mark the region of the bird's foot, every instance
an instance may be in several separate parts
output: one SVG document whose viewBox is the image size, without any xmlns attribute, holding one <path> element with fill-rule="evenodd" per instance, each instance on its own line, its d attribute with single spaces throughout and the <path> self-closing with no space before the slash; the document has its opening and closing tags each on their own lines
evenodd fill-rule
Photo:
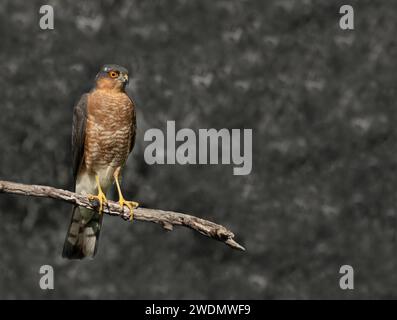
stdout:
<svg viewBox="0 0 397 320">
<path fill-rule="evenodd" d="M 103 205 L 107 203 L 107 199 L 105 194 L 101 191 L 103 190 L 99 190 L 98 195 L 89 195 L 88 198 L 90 200 L 97 200 L 99 203 L 99 214 L 101 214 L 103 210 Z"/>
<path fill-rule="evenodd" d="M 129 220 L 132 221 L 133 219 L 133 210 L 136 209 L 139 205 L 139 203 L 132 201 L 127 201 L 121 196 L 119 200 L 119 204 L 123 211 L 124 205 L 128 207 L 130 211 L 130 215 Z"/>
</svg>

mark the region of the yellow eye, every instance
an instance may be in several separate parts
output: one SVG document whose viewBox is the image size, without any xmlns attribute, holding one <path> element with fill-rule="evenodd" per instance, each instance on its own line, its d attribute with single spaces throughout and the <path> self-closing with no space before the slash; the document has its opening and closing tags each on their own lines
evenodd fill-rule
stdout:
<svg viewBox="0 0 397 320">
<path fill-rule="evenodd" d="M 109 75 L 111 78 L 115 78 L 118 77 L 118 72 L 114 71 L 110 71 L 109 74 Z"/>
</svg>

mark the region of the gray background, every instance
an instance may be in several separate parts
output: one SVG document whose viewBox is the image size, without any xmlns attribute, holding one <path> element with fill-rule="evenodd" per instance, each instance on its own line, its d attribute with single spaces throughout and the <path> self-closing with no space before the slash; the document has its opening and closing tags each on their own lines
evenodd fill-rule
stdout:
<svg viewBox="0 0 397 320">
<path fill-rule="evenodd" d="M 168 234 L 156 225 L 138 222 L 130 224 L 113 217 L 105 217 L 99 252 L 94 261 L 66 261 L 61 258 L 61 251 L 70 216 L 70 206 L 57 201 L 0 195 L 0 298 L 161 298 L 250 298 L 254 299 L 307 298 L 397 298 L 396 253 L 397 200 L 396 118 L 396 57 L 397 3 L 390 1 L 349 1 L 356 9 L 355 31 L 342 31 L 338 24 L 340 1 L 229 1 L 47 1 L 55 8 L 55 31 L 41 31 L 38 26 L 40 1 L 2 1 L 0 7 L 0 179 L 72 188 L 70 145 L 72 108 L 79 96 L 88 90 L 99 67 L 105 63 L 117 63 L 130 69 L 131 81 L 128 91 L 137 102 L 139 129 L 136 146 L 125 170 L 123 184 L 126 195 L 146 206 L 191 213 L 229 226 L 248 252 L 242 253 L 188 230 L 179 228 Z M 247 176 L 232 176 L 232 166 L 147 166 L 143 159 L 144 131 L 153 127 L 164 129 L 167 120 L 175 120 L 178 128 L 253 128 L 253 172 Z M 348 263 L 355 268 L 355 291 L 339 290 L 339 267 Z M 39 287 L 39 266 L 49 264 L 55 268 L 55 291 L 42 291 Z"/>
</svg>

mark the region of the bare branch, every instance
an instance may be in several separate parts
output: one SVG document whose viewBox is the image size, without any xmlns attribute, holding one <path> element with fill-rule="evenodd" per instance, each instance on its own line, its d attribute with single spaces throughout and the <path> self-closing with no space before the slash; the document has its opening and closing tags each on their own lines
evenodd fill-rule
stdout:
<svg viewBox="0 0 397 320">
<path fill-rule="evenodd" d="M 167 230 L 172 231 L 174 226 L 182 226 L 190 228 L 197 231 L 206 236 L 223 242 L 232 248 L 244 251 L 246 249 L 234 240 L 234 234 L 229 230 L 222 226 L 206 220 L 190 215 L 169 211 L 165 211 L 156 209 L 140 208 L 134 209 L 134 220 L 152 222 L 160 225 Z M 86 196 L 77 194 L 70 191 L 55 188 L 47 186 L 22 184 L 0 180 L 0 193 L 4 193 L 20 195 L 57 199 L 73 204 L 93 210 L 98 209 L 98 202 L 94 200 L 89 200 Z M 129 220 L 130 216 L 129 208 L 121 208 L 117 202 L 109 200 L 106 206 L 104 204 L 103 212 L 107 214 L 120 217 L 125 220 Z"/>
</svg>

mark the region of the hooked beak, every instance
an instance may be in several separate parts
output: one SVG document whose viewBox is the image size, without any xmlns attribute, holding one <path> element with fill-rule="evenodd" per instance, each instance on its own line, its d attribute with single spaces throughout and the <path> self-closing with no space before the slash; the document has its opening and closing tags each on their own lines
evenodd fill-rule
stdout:
<svg viewBox="0 0 397 320">
<path fill-rule="evenodd" d="M 127 85 L 129 81 L 129 78 L 127 74 L 123 74 L 122 79 L 123 79 L 123 83 L 124 81 Z"/>
</svg>

